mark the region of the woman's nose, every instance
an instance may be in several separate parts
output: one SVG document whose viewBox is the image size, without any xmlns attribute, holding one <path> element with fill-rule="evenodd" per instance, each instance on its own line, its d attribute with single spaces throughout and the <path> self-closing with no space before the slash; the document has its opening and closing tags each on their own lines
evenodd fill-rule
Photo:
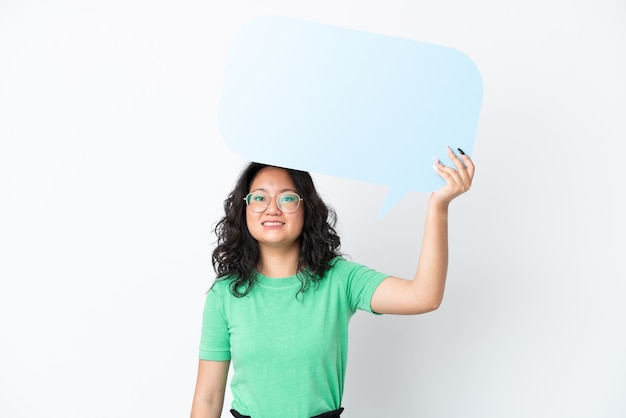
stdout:
<svg viewBox="0 0 626 418">
<path fill-rule="evenodd" d="M 278 206 L 276 198 L 271 198 L 273 199 L 270 199 L 269 205 L 266 210 L 266 213 L 273 214 L 278 214 L 282 212 Z"/>
</svg>

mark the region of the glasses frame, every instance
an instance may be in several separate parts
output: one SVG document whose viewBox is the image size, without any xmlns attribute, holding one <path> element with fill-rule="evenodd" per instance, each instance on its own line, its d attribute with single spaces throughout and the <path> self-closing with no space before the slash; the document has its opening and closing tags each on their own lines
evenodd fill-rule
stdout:
<svg viewBox="0 0 626 418">
<path fill-rule="evenodd" d="M 250 205 L 249 200 L 252 194 L 259 193 L 261 192 L 250 192 L 242 199 L 246 202 L 246 206 L 250 208 L 254 213 L 262 213 L 266 211 L 269 207 L 273 198 L 275 199 L 277 208 L 282 212 L 287 213 L 294 213 L 300 208 L 300 203 L 305 200 L 297 193 L 295 192 L 284 192 L 280 193 L 274 197 L 267 194 L 269 198 L 267 202 L 267 206 L 263 210 L 259 211 L 254 210 Z M 298 197 L 298 203 L 296 207 L 293 211 L 285 211 L 281 206 L 279 199 L 281 196 L 286 195 L 294 195 Z"/>
</svg>

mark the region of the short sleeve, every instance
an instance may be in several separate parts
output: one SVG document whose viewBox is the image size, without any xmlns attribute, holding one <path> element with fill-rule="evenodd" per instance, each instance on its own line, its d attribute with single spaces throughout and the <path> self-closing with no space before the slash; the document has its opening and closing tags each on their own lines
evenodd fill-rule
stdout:
<svg viewBox="0 0 626 418">
<path fill-rule="evenodd" d="M 204 306 L 199 354 L 199 359 L 204 360 L 225 361 L 231 359 L 229 331 L 224 308 L 224 298 L 228 296 L 228 287 L 227 283 L 217 281 L 207 293 Z"/>
<path fill-rule="evenodd" d="M 367 312 L 374 313 L 371 307 L 371 299 L 374 293 L 380 284 L 388 275 L 359 264 L 340 258 L 336 260 L 335 266 L 338 270 L 338 273 L 345 277 L 346 281 L 348 298 L 350 305 L 353 311 L 362 310 Z"/>
</svg>

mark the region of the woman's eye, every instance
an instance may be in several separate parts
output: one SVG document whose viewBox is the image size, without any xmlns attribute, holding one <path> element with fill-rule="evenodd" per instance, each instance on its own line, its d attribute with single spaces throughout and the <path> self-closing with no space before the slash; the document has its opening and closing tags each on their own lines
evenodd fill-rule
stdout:
<svg viewBox="0 0 626 418">
<path fill-rule="evenodd" d="M 253 195 L 251 199 L 251 200 L 259 202 L 261 202 L 265 200 L 265 196 L 261 195 Z"/>
<path fill-rule="evenodd" d="M 284 203 L 288 203 L 296 201 L 296 197 L 292 195 L 282 196 L 281 201 Z"/>
</svg>

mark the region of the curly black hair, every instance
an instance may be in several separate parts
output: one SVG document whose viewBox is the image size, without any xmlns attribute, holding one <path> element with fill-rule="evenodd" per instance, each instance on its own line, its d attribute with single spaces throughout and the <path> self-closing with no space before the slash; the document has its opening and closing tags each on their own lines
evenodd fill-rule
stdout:
<svg viewBox="0 0 626 418">
<path fill-rule="evenodd" d="M 243 297 L 251 291 L 257 280 L 257 272 L 256 267 L 259 260 L 259 250 L 257 241 L 251 235 L 247 227 L 245 198 L 256 175 L 265 168 L 274 166 L 252 162 L 245 167 L 237 181 L 235 187 L 224 202 L 225 215 L 216 225 L 214 231 L 217 237 L 217 245 L 212 256 L 213 266 L 219 280 L 231 280 L 230 291 L 235 297 Z M 337 217 L 335 211 L 324 203 L 315 188 L 312 178 L 308 172 L 280 167 L 275 167 L 287 170 L 296 188 L 296 192 L 302 196 L 305 208 L 303 229 L 299 238 L 298 277 L 302 285 L 296 295 L 307 291 L 312 283 L 317 284 L 331 265 L 331 260 L 339 255 L 340 239 L 335 230 Z"/>
</svg>

